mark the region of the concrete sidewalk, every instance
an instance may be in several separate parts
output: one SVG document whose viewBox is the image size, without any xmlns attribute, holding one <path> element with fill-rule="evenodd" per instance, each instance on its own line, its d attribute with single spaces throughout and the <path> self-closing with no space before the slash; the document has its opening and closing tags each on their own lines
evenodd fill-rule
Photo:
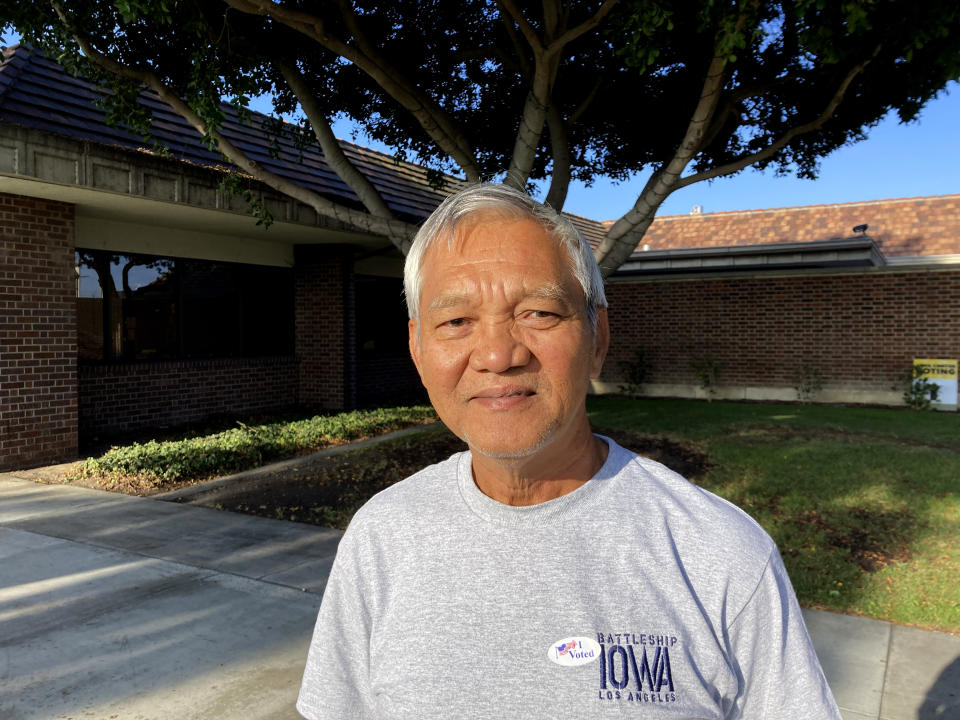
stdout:
<svg viewBox="0 0 960 720">
<path fill-rule="evenodd" d="M 65 718 L 145 719 L 158 718 L 297 718 L 294 702 L 320 597 L 340 535 L 337 531 L 172 503 L 65 486 L 41 485 L 9 473 L 0 474 L 0 718 L 7 720 Z M 826 673 L 846 720 L 915 720 L 960 718 L 960 637 L 823 612 L 805 611 L 806 620 Z"/>
</svg>

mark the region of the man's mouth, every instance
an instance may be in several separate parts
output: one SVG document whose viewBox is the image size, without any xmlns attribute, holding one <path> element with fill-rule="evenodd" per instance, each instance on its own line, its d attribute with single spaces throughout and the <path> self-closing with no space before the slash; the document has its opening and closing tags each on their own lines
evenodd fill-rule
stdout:
<svg viewBox="0 0 960 720">
<path fill-rule="evenodd" d="M 507 399 L 529 397 L 535 395 L 535 391 L 529 388 L 519 387 L 499 387 L 497 388 L 490 388 L 479 392 L 472 396 L 471 399 L 478 400 L 488 400 Z"/>
</svg>

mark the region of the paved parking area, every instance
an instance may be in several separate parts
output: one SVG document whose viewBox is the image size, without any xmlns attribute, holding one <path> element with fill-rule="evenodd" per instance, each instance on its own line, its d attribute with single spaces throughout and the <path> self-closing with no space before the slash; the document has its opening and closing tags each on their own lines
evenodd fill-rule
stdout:
<svg viewBox="0 0 960 720">
<path fill-rule="evenodd" d="M 293 707 L 324 583 L 341 533 L 336 531 L 70 487 L 45 486 L 23 481 L 0 480 L 0 716 L 6 720 L 66 718 L 299 718 Z"/>
</svg>

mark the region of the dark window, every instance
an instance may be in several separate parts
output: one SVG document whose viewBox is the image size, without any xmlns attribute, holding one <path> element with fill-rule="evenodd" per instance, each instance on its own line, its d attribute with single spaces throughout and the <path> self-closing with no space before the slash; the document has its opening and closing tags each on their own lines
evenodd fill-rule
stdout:
<svg viewBox="0 0 960 720">
<path fill-rule="evenodd" d="M 120 318 L 111 318 L 114 325 L 119 321 L 122 339 L 120 346 L 114 348 L 118 356 L 133 360 L 176 357 L 178 353 L 177 314 L 178 306 L 178 278 L 174 260 L 121 255 L 112 257 L 111 268 L 114 290 L 120 301 L 111 305 L 120 309 Z"/>
<path fill-rule="evenodd" d="M 246 356 L 262 356 L 292 354 L 294 349 L 294 311 L 293 270 L 249 265 L 237 265 L 240 291 L 239 301 L 243 311 L 239 319 L 242 341 L 241 353 Z"/>
<path fill-rule="evenodd" d="M 241 346 L 240 316 L 242 312 L 236 275 L 233 264 L 192 261 L 180 261 L 183 272 L 182 284 L 183 300 L 183 332 L 184 354 L 190 356 L 241 355 Z"/>
<path fill-rule="evenodd" d="M 356 328 L 358 348 L 361 354 L 370 354 L 379 356 L 397 354 L 403 356 L 408 354 L 407 312 L 403 292 L 403 284 L 401 279 L 355 275 Z"/>
<path fill-rule="evenodd" d="M 293 278 L 291 269 L 85 250 L 76 251 L 79 358 L 90 360 L 144 360 L 166 358 L 285 355 L 293 352 Z"/>
<path fill-rule="evenodd" d="M 104 305 L 103 294 L 97 272 L 90 257 L 78 250 L 76 263 L 77 285 L 77 307 L 78 353 L 80 359 L 102 359 L 104 355 Z"/>
</svg>

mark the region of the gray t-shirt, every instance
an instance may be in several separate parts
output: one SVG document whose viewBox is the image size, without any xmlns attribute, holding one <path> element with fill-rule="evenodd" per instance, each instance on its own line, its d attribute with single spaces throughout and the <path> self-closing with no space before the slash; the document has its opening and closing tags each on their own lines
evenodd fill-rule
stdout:
<svg viewBox="0 0 960 720">
<path fill-rule="evenodd" d="M 460 453 L 381 492 L 358 512 L 344 535 L 326 588 L 310 650 L 297 707 L 306 718 L 539 718 L 637 715 L 647 718 L 755 718 L 840 719 L 810 642 L 790 583 L 773 541 L 752 519 L 729 503 L 697 487 L 658 463 L 639 457 L 608 440 L 610 453 L 599 473 L 576 491 L 537 506 L 506 506 L 483 495 L 473 482 L 470 453 Z"/>
</svg>

